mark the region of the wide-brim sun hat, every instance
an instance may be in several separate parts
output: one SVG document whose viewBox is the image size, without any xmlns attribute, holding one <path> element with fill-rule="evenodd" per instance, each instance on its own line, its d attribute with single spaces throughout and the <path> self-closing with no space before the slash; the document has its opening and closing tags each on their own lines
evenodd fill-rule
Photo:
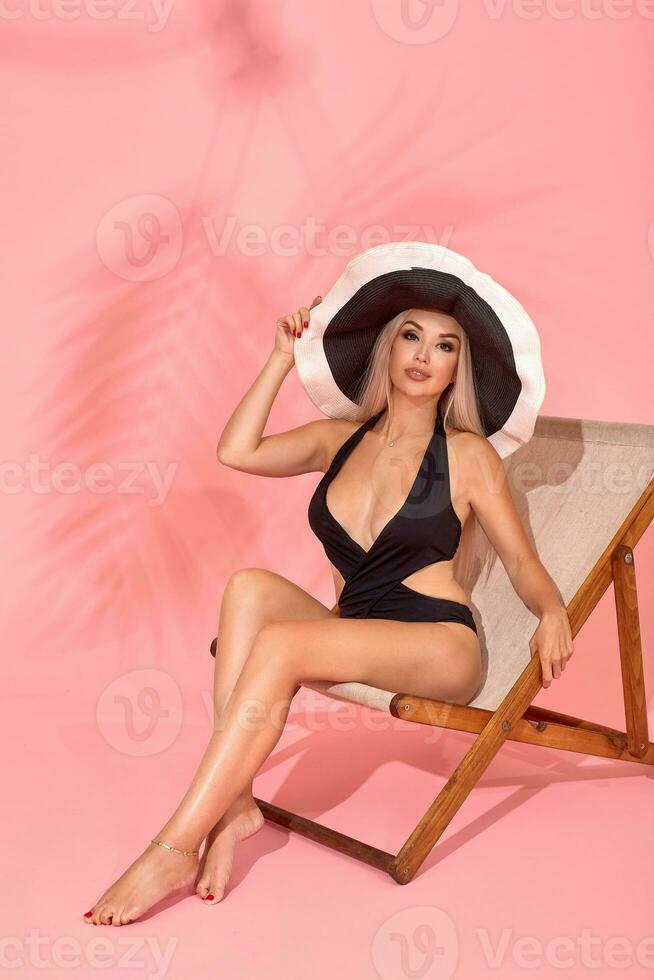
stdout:
<svg viewBox="0 0 654 980">
<path fill-rule="evenodd" d="M 392 242 L 374 246 L 351 259 L 321 302 L 311 310 L 309 327 L 293 345 L 297 375 L 313 403 L 328 417 L 358 420 L 360 407 L 356 399 L 361 388 L 372 349 L 379 332 L 392 317 L 407 309 L 424 309 L 443 312 L 453 317 L 467 334 L 482 425 L 487 438 L 503 459 L 530 440 L 546 390 L 537 328 L 519 301 L 489 275 L 476 269 L 471 260 L 443 246 L 424 242 Z"/>
</svg>

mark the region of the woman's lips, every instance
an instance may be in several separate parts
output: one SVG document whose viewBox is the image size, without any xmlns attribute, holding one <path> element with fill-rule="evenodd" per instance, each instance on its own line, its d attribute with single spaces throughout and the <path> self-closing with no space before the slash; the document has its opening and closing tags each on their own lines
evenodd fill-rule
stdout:
<svg viewBox="0 0 654 980">
<path fill-rule="evenodd" d="M 418 381 L 427 381 L 430 376 L 420 372 L 416 374 L 413 373 L 414 369 L 407 369 L 406 372 L 409 377 L 413 380 Z"/>
</svg>

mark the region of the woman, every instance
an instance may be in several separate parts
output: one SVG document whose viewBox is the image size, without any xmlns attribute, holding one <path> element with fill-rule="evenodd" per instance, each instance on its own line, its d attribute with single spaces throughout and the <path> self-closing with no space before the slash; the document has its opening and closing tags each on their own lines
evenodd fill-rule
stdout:
<svg viewBox="0 0 654 980">
<path fill-rule="evenodd" d="M 541 659 L 544 687 L 560 676 L 573 650 L 569 620 L 554 584 L 530 546 L 507 488 L 500 456 L 484 435 L 475 399 L 469 338 L 456 319 L 442 312 L 413 307 L 394 316 L 377 336 L 361 402 L 363 409 L 388 391 L 387 404 L 361 423 L 335 418 L 317 420 L 280 435 L 262 437 L 274 398 L 295 361 L 295 342 L 309 326 L 311 309 L 304 307 L 278 321 L 274 348 L 261 372 L 228 421 L 218 445 L 218 458 L 226 465 L 254 474 L 280 477 L 315 471 L 325 472 L 310 504 L 309 519 L 332 561 L 340 616 L 283 576 L 258 568 L 237 570 L 222 594 L 214 687 L 215 729 L 188 791 L 156 838 L 86 914 L 87 922 L 121 925 L 135 919 L 172 892 L 193 885 L 204 902 L 220 901 L 230 874 L 235 844 L 260 828 L 264 819 L 253 798 L 251 781 L 281 736 L 291 702 L 303 680 L 359 681 L 376 687 L 465 704 L 473 698 L 481 680 L 480 646 L 465 593 L 451 574 L 462 526 L 473 512 L 503 562 L 522 601 L 541 620 L 529 644 Z M 470 428 L 451 429 L 443 419 L 455 404 Z M 198 847 L 207 838 L 201 865 Z"/>
</svg>

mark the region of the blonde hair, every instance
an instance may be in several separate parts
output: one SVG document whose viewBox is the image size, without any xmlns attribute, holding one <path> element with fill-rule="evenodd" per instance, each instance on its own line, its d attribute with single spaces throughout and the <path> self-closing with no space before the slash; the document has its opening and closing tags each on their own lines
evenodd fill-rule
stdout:
<svg viewBox="0 0 654 980">
<path fill-rule="evenodd" d="M 391 348 L 405 321 L 412 311 L 404 310 L 388 321 L 380 331 L 373 346 L 356 400 L 359 405 L 358 420 L 365 421 L 391 404 L 391 381 L 389 367 Z M 455 378 L 444 390 L 439 399 L 439 409 L 443 419 L 443 424 L 460 431 L 469 431 L 486 437 L 481 418 L 468 337 L 465 330 L 461 328 L 462 336 Z M 492 554 L 488 540 L 475 514 L 471 512 L 462 530 L 460 544 L 455 557 L 453 568 L 454 576 L 467 592 L 482 573 L 490 571 Z"/>
</svg>

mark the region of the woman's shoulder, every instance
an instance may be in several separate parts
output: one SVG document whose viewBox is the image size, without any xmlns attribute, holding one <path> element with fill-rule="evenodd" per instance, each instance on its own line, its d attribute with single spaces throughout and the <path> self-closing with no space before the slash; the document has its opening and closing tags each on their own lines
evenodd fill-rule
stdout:
<svg viewBox="0 0 654 980">
<path fill-rule="evenodd" d="M 483 455 L 500 458 L 499 455 L 492 444 L 486 436 L 467 430 L 462 430 L 450 427 L 447 427 L 446 432 L 448 438 L 456 441 L 457 448 L 462 451 L 476 456 Z"/>
<path fill-rule="evenodd" d="M 350 436 L 364 423 L 360 420 L 350 420 L 343 418 L 325 418 L 320 421 L 321 434 L 325 453 L 324 472 L 328 469 L 334 457 L 339 449 Z"/>
<path fill-rule="evenodd" d="M 461 478 L 469 486 L 481 480 L 496 479 L 498 469 L 503 467 L 502 458 L 487 437 L 471 431 L 452 429 L 452 435 L 448 437 L 448 445 L 452 447 Z"/>
</svg>

